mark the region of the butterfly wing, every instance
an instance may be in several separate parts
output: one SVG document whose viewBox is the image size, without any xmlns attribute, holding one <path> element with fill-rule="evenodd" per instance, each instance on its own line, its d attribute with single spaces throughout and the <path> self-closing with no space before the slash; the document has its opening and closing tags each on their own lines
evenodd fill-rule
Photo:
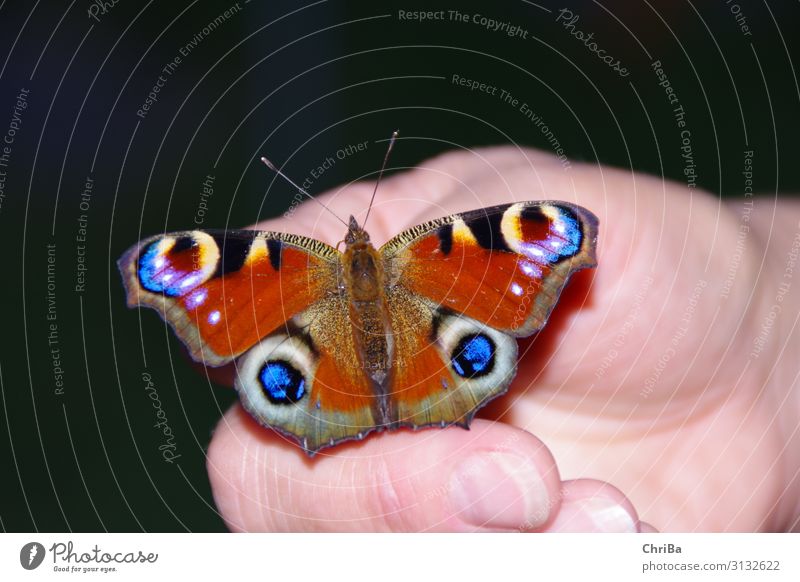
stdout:
<svg viewBox="0 0 800 582">
<path fill-rule="evenodd" d="M 391 284 L 399 285 L 448 309 L 465 315 L 501 331 L 519 337 L 529 336 L 543 326 L 569 277 L 578 270 L 596 265 L 595 251 L 598 221 L 594 215 L 584 208 L 564 202 L 524 202 L 492 207 L 446 217 L 409 229 L 388 242 L 381 249 L 386 261 Z"/>
<path fill-rule="evenodd" d="M 287 328 L 265 338 L 240 359 L 235 384 L 244 408 L 259 422 L 297 440 L 310 455 L 325 447 L 347 440 L 360 439 L 377 428 L 377 424 L 379 400 L 360 365 L 346 296 L 342 294 L 324 298 L 293 318 Z"/>
<path fill-rule="evenodd" d="M 187 347 L 193 359 L 211 366 L 224 365 L 253 346 L 260 340 L 336 288 L 340 253 L 331 247 L 315 240 L 290 234 L 255 231 L 196 231 L 170 233 L 145 239 L 127 251 L 118 262 L 126 290 L 128 307 L 146 306 L 157 310 Z"/>
<path fill-rule="evenodd" d="M 388 295 L 394 348 L 388 394 L 389 406 L 394 426 L 409 426 L 416 427 L 455 424 L 467 427 L 474 413 L 489 400 L 505 391 L 516 370 L 517 343 L 514 338 L 469 317 L 449 311 L 429 300 L 398 285 Z"/>
<path fill-rule="evenodd" d="M 340 252 L 319 241 L 289 234 L 254 231 L 186 231 L 147 238 L 127 251 L 118 263 L 124 279 L 129 307 L 146 306 L 157 310 L 188 348 L 193 358 L 210 365 L 223 365 L 238 357 L 235 385 L 243 405 L 257 421 L 295 439 L 310 453 L 344 440 L 360 438 L 375 428 L 376 399 L 359 365 L 346 296 L 339 288 Z"/>
<path fill-rule="evenodd" d="M 389 297 L 395 347 L 390 395 L 398 424 L 418 425 L 455 423 L 467 425 L 478 408 L 507 389 L 516 371 L 516 337 L 529 336 L 544 325 L 572 273 L 596 265 L 597 218 L 585 208 L 563 202 L 522 202 L 448 216 L 407 230 L 381 247 L 389 283 Z"/>
</svg>

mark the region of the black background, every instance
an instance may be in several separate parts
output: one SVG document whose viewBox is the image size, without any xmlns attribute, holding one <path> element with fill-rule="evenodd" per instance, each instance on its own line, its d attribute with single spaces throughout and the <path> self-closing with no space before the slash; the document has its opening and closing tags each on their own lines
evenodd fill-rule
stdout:
<svg viewBox="0 0 800 582">
<path fill-rule="evenodd" d="M 516 109 L 497 98 L 452 84 L 453 73 L 501 87 L 525 102 L 545 120 L 571 160 L 607 163 L 686 181 L 674 116 L 650 64 L 660 59 L 686 112 L 700 186 L 724 197 L 741 196 L 743 150 L 754 150 L 755 189 L 768 195 L 795 192 L 800 184 L 796 27 L 800 17 L 797 2 L 741 2 L 739 6 L 753 35 L 743 35 L 727 1 L 596 2 L 362 3 L 239 2 L 241 9 L 201 40 L 170 77 L 144 120 L 136 115 L 163 68 L 191 39 L 234 2 L 119 2 L 93 21 L 87 14 L 91 1 L 70 2 L 0 2 L 0 134 L 5 135 L 20 89 L 30 90 L 21 125 L 14 138 L 0 214 L 3 251 L 0 448 L 0 528 L 11 531 L 215 531 L 225 529 L 215 510 L 205 470 L 205 451 L 215 422 L 235 398 L 231 390 L 209 382 L 186 363 L 177 342 L 155 314 L 126 310 L 115 262 L 121 252 L 145 234 L 193 227 L 205 175 L 215 175 L 205 228 L 241 227 L 285 211 L 295 194 L 256 161 L 266 153 L 299 179 L 343 146 L 368 140 L 368 149 L 337 163 L 312 185 L 314 193 L 350 180 L 374 177 L 390 131 L 399 127 L 403 135 L 389 164 L 394 172 L 451 147 L 517 143 L 553 151 L 545 136 Z M 513 38 L 471 22 L 400 20 L 398 11 L 441 9 L 482 15 L 521 26 L 529 38 Z M 64 394 L 56 394 L 48 333 L 47 244 L 55 244 L 58 342 L 64 377 Z M 620 78 L 555 20 L 561 7 L 581 16 L 576 28 L 593 33 L 598 44 L 623 62 L 631 74 Z M 151 376 L 181 457 L 167 464 L 157 448 L 163 441 L 142 375 Z M 75 292 L 79 215 L 87 214 L 86 290 Z M 86 176 L 95 180 L 88 211 L 79 209 Z"/>
</svg>

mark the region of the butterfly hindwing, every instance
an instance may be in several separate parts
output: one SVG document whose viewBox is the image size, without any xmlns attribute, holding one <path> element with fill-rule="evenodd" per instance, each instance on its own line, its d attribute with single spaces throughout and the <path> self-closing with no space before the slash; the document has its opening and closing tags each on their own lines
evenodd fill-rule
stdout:
<svg viewBox="0 0 800 582">
<path fill-rule="evenodd" d="M 343 296 L 332 296 L 319 301 L 292 319 L 287 332 L 279 331 L 261 341 L 239 360 L 236 384 L 243 405 L 257 421 L 297 440 L 310 455 L 322 448 L 347 440 L 359 439 L 380 426 L 377 412 L 379 400 L 360 365 L 347 303 Z"/>
<path fill-rule="evenodd" d="M 335 287 L 340 254 L 330 246 L 315 240 L 290 234 L 255 231 L 196 231 L 169 233 L 145 239 L 127 251 L 118 262 L 125 286 L 129 307 L 146 306 L 157 310 L 187 347 L 193 359 L 211 366 L 223 365 L 250 348 L 295 315 L 323 297 L 328 290 Z"/>
<path fill-rule="evenodd" d="M 514 338 L 463 315 L 455 314 L 397 285 L 389 292 L 388 301 L 390 307 L 394 349 L 390 387 L 388 396 L 395 426 L 408 426 L 417 427 L 455 424 L 467 427 L 477 410 L 493 398 L 505 392 L 516 370 L 517 343 Z"/>
</svg>

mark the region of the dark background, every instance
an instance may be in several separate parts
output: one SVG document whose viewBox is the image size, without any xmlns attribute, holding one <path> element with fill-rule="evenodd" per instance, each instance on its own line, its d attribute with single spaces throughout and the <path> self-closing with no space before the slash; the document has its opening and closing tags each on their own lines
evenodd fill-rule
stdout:
<svg viewBox="0 0 800 582">
<path fill-rule="evenodd" d="M 0 212 L 3 258 L 0 369 L 0 527 L 4 530 L 214 531 L 225 529 L 215 510 L 205 470 L 205 451 L 215 422 L 235 398 L 231 390 L 209 382 L 182 359 L 179 345 L 155 314 L 126 310 L 115 262 L 121 252 L 143 236 L 161 231 L 193 228 L 204 179 L 215 176 L 203 228 L 240 227 L 285 211 L 295 193 L 256 161 L 266 153 L 299 180 L 340 147 L 368 140 L 368 150 L 338 162 L 311 186 L 313 192 L 375 174 L 390 130 L 401 128 L 402 137 L 389 164 L 393 172 L 449 148 L 515 143 L 553 150 L 544 135 L 516 109 L 497 98 L 451 84 L 453 73 L 507 89 L 546 121 L 571 161 L 602 162 L 686 181 L 675 119 L 650 63 L 660 60 L 685 110 L 699 186 L 725 197 L 742 197 L 743 150 L 754 150 L 754 186 L 767 195 L 797 191 L 800 183 L 796 28 L 800 13 L 796 2 L 661 1 L 601 3 L 579 1 L 449 3 L 238 2 L 241 9 L 200 41 L 169 78 L 145 120 L 135 115 L 164 67 L 199 32 L 234 2 L 119 2 L 93 20 L 87 15 L 91 1 L 70 2 L 0 1 L 0 139 L 6 134 L 20 89 L 30 91 L 12 146 Z M 482 15 L 526 28 L 528 39 L 512 38 L 472 23 L 400 21 L 397 10 L 455 9 Z M 561 7 L 581 16 L 575 28 L 594 33 L 598 44 L 624 63 L 631 74 L 622 79 L 554 20 Z M 166 463 L 158 448 L 164 441 L 142 376 L 151 377 L 181 457 Z M 57 344 L 48 344 L 48 244 L 54 245 Z M 85 289 L 77 293 L 78 216 L 87 216 Z M 51 347 L 59 348 L 64 394 L 56 394 Z M 81 196 L 87 176 L 95 181 L 88 209 L 80 210 Z M 737 5 L 753 34 L 744 36 L 733 13 Z"/>
</svg>

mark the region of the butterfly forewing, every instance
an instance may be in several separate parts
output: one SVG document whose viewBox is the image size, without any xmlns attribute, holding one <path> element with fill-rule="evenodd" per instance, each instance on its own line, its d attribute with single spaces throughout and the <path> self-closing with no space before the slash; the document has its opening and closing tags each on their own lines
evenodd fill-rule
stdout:
<svg viewBox="0 0 800 582">
<path fill-rule="evenodd" d="M 576 271 L 596 265 L 595 250 L 597 234 L 597 219 L 592 213 L 579 206 L 563 202 L 523 202 L 497 206 L 449 216 L 405 231 L 384 245 L 381 250 L 386 258 L 391 281 L 450 310 L 466 315 L 493 328 L 518 337 L 530 335 L 543 326 L 569 277 Z"/>
<path fill-rule="evenodd" d="M 126 289 L 128 306 L 149 306 L 160 313 L 187 347 L 193 359 L 211 366 L 224 365 L 249 349 L 257 342 L 336 287 L 339 252 L 331 247 L 313 239 L 281 233 L 253 231 L 202 231 L 198 230 L 164 234 L 146 239 L 127 251 L 118 262 Z"/>
</svg>

